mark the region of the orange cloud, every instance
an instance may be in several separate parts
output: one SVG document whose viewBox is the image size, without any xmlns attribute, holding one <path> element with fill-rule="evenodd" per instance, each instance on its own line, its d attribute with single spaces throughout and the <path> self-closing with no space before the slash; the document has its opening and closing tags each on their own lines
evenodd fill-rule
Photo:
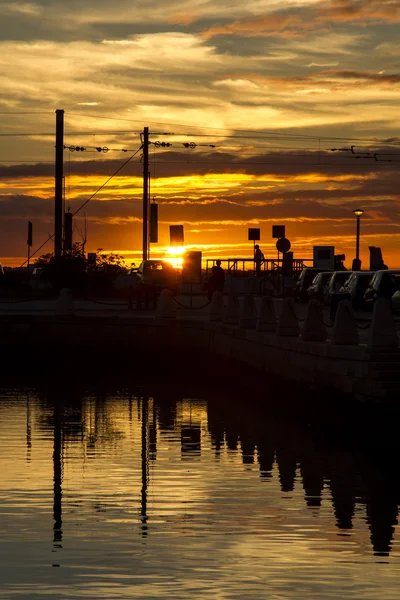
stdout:
<svg viewBox="0 0 400 600">
<path fill-rule="evenodd" d="M 373 22 L 400 22 L 400 0 L 337 0 L 332 0 L 332 5 L 327 7 L 325 1 L 316 6 L 299 8 L 296 14 L 290 10 L 276 12 L 262 17 L 256 17 L 248 19 L 239 19 L 227 25 L 220 25 L 212 27 L 202 33 L 203 39 L 209 39 L 218 35 L 240 35 L 245 37 L 264 36 L 275 36 L 278 32 L 280 37 L 303 37 L 313 31 L 320 33 L 331 24 L 338 23 L 356 23 L 363 25 Z"/>
</svg>

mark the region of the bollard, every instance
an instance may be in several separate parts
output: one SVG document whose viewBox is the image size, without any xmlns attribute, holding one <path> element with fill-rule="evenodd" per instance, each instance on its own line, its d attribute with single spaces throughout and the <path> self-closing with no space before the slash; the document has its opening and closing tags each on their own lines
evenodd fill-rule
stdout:
<svg viewBox="0 0 400 600">
<path fill-rule="evenodd" d="M 330 319 L 333 323 L 334 322 L 336 316 L 338 304 L 342 301 L 347 299 L 351 301 L 351 297 L 350 294 L 346 293 L 338 292 L 334 292 L 331 294 L 330 303 Z"/>
<path fill-rule="evenodd" d="M 256 310 L 255 304 L 253 296 L 249 295 L 244 295 L 243 301 L 240 313 L 239 327 L 245 329 L 251 329 L 255 328 L 257 319 Z"/>
<path fill-rule="evenodd" d="M 61 316 L 72 315 L 75 313 L 71 290 L 68 288 L 62 288 L 60 291 L 59 296 L 57 300 L 56 307 L 56 314 Z"/>
<path fill-rule="evenodd" d="M 338 305 L 335 321 L 332 334 L 332 344 L 339 345 L 358 345 L 359 341 L 359 336 L 352 308 L 351 303 L 347 300 L 342 300 Z"/>
<path fill-rule="evenodd" d="M 397 347 L 399 343 L 395 322 L 393 318 L 391 305 L 390 301 L 382 297 L 378 297 L 374 304 L 372 320 L 368 334 L 368 344 L 372 346 L 391 347 Z"/>
<path fill-rule="evenodd" d="M 256 324 L 257 331 L 266 332 L 276 332 L 277 326 L 277 322 L 274 303 L 272 296 L 262 296 L 261 301 L 260 308 Z"/>
<path fill-rule="evenodd" d="M 172 319 L 176 318 L 176 309 L 172 293 L 169 289 L 165 289 L 161 291 L 161 293 L 157 305 L 156 314 L 156 318 L 163 319 Z"/>
<path fill-rule="evenodd" d="M 228 296 L 227 305 L 224 311 L 223 318 L 223 323 L 228 324 L 237 325 L 239 321 L 240 315 L 240 307 L 238 295 L 230 293 Z"/>
<path fill-rule="evenodd" d="M 214 291 L 213 294 L 210 306 L 209 315 L 209 321 L 222 321 L 223 317 L 224 308 L 223 301 L 223 294 L 219 291 Z"/>
<path fill-rule="evenodd" d="M 293 298 L 287 297 L 282 300 L 282 304 L 281 313 L 278 322 L 276 333 L 280 336 L 287 336 L 298 337 L 300 333 L 299 325 L 296 313 L 296 309 L 295 304 Z"/>
<path fill-rule="evenodd" d="M 324 341 L 328 338 L 328 333 L 323 320 L 323 313 L 321 304 L 316 299 L 311 299 L 308 304 L 306 317 L 301 332 L 301 339 L 305 341 Z"/>
</svg>

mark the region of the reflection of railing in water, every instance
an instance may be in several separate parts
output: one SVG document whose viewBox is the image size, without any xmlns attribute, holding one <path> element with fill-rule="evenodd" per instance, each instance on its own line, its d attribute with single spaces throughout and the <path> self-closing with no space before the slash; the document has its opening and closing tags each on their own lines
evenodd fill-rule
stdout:
<svg viewBox="0 0 400 600">
<path fill-rule="evenodd" d="M 255 275 L 255 263 L 253 259 L 249 258 L 229 258 L 227 259 L 220 259 L 222 268 L 234 276 L 251 276 Z M 261 265 L 261 270 L 263 273 L 268 273 L 281 272 L 286 262 L 282 259 L 265 259 Z M 293 259 L 291 264 L 293 274 L 299 274 L 303 268 L 312 266 L 314 260 L 310 259 Z M 208 275 L 212 268 L 216 263 L 216 259 L 206 259 L 206 275 Z"/>
</svg>

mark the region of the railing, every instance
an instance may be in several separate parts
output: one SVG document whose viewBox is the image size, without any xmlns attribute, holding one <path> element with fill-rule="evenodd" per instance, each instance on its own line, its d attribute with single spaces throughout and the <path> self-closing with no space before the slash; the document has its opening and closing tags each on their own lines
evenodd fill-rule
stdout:
<svg viewBox="0 0 400 600">
<path fill-rule="evenodd" d="M 220 259 L 222 268 L 226 269 L 226 272 L 235 276 L 251 276 L 255 275 L 255 264 L 253 259 L 249 258 L 229 258 L 227 259 Z M 282 259 L 265 259 L 261 265 L 261 271 L 267 274 L 281 273 L 284 266 L 287 267 L 287 262 Z M 313 266 L 313 259 L 293 259 L 292 263 L 290 263 L 292 273 L 295 275 L 299 274 L 303 268 Z M 216 259 L 207 259 L 206 264 L 206 276 L 210 273 L 211 269 L 216 263 Z"/>
</svg>

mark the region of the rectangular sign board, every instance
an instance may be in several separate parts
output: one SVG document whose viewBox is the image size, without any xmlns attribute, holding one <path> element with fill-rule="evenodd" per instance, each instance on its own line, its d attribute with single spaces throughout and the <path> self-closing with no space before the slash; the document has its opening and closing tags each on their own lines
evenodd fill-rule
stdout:
<svg viewBox="0 0 400 600">
<path fill-rule="evenodd" d="M 278 238 L 276 239 L 285 238 L 285 226 L 283 225 L 273 225 L 272 228 L 272 238 Z"/>
<path fill-rule="evenodd" d="M 248 231 L 248 240 L 251 241 L 259 241 L 260 239 L 260 229 L 258 228 L 249 228 Z"/>
<path fill-rule="evenodd" d="M 157 243 L 158 241 L 158 204 L 156 203 L 151 203 L 150 206 L 150 243 Z"/>
<path fill-rule="evenodd" d="M 184 244 L 184 226 L 182 225 L 170 225 L 170 245 L 173 246 L 171 245 L 183 246 Z"/>
<path fill-rule="evenodd" d="M 28 234 L 27 245 L 31 247 L 32 247 L 33 243 L 33 229 L 32 222 L 29 221 L 28 224 Z"/>
<path fill-rule="evenodd" d="M 318 268 L 330 270 L 334 271 L 334 246 L 313 246 L 313 266 Z"/>
</svg>

